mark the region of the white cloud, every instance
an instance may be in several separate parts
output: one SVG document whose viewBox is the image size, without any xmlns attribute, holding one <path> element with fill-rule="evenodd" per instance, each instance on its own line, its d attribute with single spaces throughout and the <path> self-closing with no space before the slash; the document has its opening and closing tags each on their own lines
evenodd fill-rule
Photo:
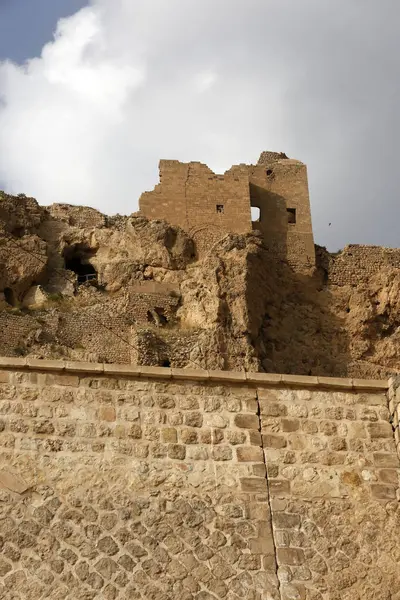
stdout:
<svg viewBox="0 0 400 600">
<path fill-rule="evenodd" d="M 385 215 L 393 204 L 392 195 L 399 189 L 392 150 L 381 150 L 374 158 L 379 161 L 379 182 L 366 182 L 366 164 L 371 154 L 370 145 L 393 147 L 398 138 L 397 101 L 399 85 L 393 76 L 399 60 L 394 2 L 383 0 L 386 11 L 373 1 L 285 0 L 202 0 L 92 0 L 90 5 L 69 18 L 60 21 L 53 41 L 44 46 L 41 56 L 21 65 L 0 62 L 0 178 L 10 192 L 34 195 L 40 203 L 65 202 L 92 205 L 107 213 L 135 211 L 140 193 L 156 184 L 158 159 L 201 160 L 219 172 L 238 162 L 255 162 L 261 149 L 281 150 L 308 163 L 313 204 L 314 223 L 318 241 L 336 246 L 347 241 L 384 243 L 376 233 L 375 196 L 387 203 Z M 387 218 L 387 228 L 393 227 L 393 219 Z"/>
</svg>

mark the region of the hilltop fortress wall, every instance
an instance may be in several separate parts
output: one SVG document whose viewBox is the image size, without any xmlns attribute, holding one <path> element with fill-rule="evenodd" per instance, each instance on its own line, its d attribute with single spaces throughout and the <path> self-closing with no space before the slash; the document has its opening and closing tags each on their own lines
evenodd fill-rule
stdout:
<svg viewBox="0 0 400 600">
<path fill-rule="evenodd" d="M 387 600 L 396 598 L 400 587 L 398 532 L 399 461 L 392 424 L 400 400 L 395 382 L 377 381 L 167 369 L 0 358 L 0 532 L 3 540 L 0 561 L 0 597 L 32 599 L 136 599 L 259 600 Z"/>
<path fill-rule="evenodd" d="M 141 213 L 151 219 L 163 219 L 184 229 L 195 241 L 198 256 L 202 257 L 227 233 L 246 233 L 255 229 L 262 232 L 266 246 L 277 256 L 299 271 L 310 269 L 315 265 L 315 256 L 306 166 L 299 161 L 289 159 L 283 154 L 263 152 L 257 165 L 235 165 L 223 175 L 217 175 L 206 166 L 198 162 L 184 163 L 173 160 L 160 160 L 160 182 L 153 191 L 142 194 L 139 203 Z M 251 208 L 258 209 L 258 216 L 252 220 Z"/>
</svg>

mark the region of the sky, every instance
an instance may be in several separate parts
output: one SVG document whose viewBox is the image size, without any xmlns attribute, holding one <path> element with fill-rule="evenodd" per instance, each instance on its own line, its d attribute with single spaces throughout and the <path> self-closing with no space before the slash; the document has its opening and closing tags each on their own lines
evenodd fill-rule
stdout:
<svg viewBox="0 0 400 600">
<path fill-rule="evenodd" d="M 140 193 L 152 189 L 158 180 L 158 159 L 199 160 L 221 173 L 235 163 L 256 163 L 261 150 L 281 151 L 307 164 L 315 241 L 333 251 L 353 242 L 400 247 L 400 171 L 398 163 L 400 76 L 400 4 L 395 0 L 167 0 L 0 0 L 0 186 L 9 192 L 35 196 L 40 204 L 59 202 L 92 206 L 108 214 L 129 214 L 137 210 Z"/>
</svg>

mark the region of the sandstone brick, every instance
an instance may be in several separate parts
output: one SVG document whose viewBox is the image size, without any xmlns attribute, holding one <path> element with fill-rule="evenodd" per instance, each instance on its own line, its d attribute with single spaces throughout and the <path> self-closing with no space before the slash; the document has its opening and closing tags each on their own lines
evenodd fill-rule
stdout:
<svg viewBox="0 0 400 600">
<path fill-rule="evenodd" d="M 286 447 L 287 445 L 287 440 L 285 437 L 277 435 L 268 434 L 264 434 L 263 436 L 262 434 L 263 446 L 266 448 L 272 448 L 281 449 Z"/>
<path fill-rule="evenodd" d="M 263 453 L 262 449 L 256 446 L 243 446 L 236 449 L 237 460 L 240 462 L 262 462 L 264 457 L 263 458 Z"/>
<path fill-rule="evenodd" d="M 99 410 L 99 419 L 105 421 L 112 422 L 116 420 L 116 412 L 114 407 L 110 406 L 101 406 Z"/>
<path fill-rule="evenodd" d="M 282 512 L 278 512 L 273 514 L 273 518 L 272 520 L 274 528 L 279 529 L 295 529 L 293 528 L 299 529 L 301 521 L 300 515 L 291 513 Z"/>
<path fill-rule="evenodd" d="M 302 565 L 305 560 L 304 550 L 297 548 L 292 548 L 286 547 L 288 548 L 277 548 L 277 559 L 279 565 Z"/>
<path fill-rule="evenodd" d="M 388 500 L 392 500 L 396 499 L 396 487 L 387 485 L 379 484 L 371 484 L 371 488 L 372 496 L 378 499 Z"/>
<path fill-rule="evenodd" d="M 266 416 L 278 417 L 287 415 L 287 408 L 285 404 L 281 404 L 276 402 L 268 402 L 264 400 L 260 402 L 260 409 L 261 415 Z"/>
<path fill-rule="evenodd" d="M 252 414 L 236 414 L 234 419 L 234 423 L 237 427 L 242 428 L 254 430 L 259 430 L 259 420 L 257 416 Z"/>
<path fill-rule="evenodd" d="M 177 441 L 177 430 L 174 428 L 163 428 L 161 432 L 162 440 L 163 442 L 168 443 L 176 443 Z"/>
<path fill-rule="evenodd" d="M 197 444 L 198 442 L 198 433 L 196 430 L 190 429 L 182 429 L 180 432 L 181 443 L 186 444 Z"/>
<path fill-rule="evenodd" d="M 382 421 L 384 422 L 368 423 L 368 431 L 372 439 L 373 438 L 391 438 L 393 435 L 393 431 L 390 423 Z"/>
<path fill-rule="evenodd" d="M 249 430 L 248 434 L 249 438 L 249 443 L 252 445 L 258 446 L 262 447 L 262 440 L 261 433 L 258 431 L 253 430 Z"/>
<path fill-rule="evenodd" d="M 203 418 L 201 413 L 197 412 L 192 412 L 190 413 L 186 413 L 184 416 L 184 421 L 185 425 L 192 427 L 201 427 L 203 423 Z"/>
<path fill-rule="evenodd" d="M 253 477 L 253 478 L 240 478 L 241 488 L 243 492 L 264 492 L 266 489 L 266 480 L 262 478 L 258 478 Z"/>
<path fill-rule="evenodd" d="M 230 446 L 217 446 L 212 448 L 212 458 L 217 461 L 227 461 L 232 459 L 232 450 Z"/>
<path fill-rule="evenodd" d="M 79 378 L 78 376 L 63 374 L 59 375 L 55 374 L 46 375 L 45 382 L 48 386 L 55 385 L 75 387 L 79 386 Z"/>
<path fill-rule="evenodd" d="M 278 496 L 282 495 L 286 495 L 290 493 L 290 482 L 286 480 L 272 479 L 270 479 L 268 483 L 271 495 Z"/>
<path fill-rule="evenodd" d="M 378 472 L 378 476 L 380 480 L 384 483 L 388 484 L 397 485 L 399 484 L 399 472 L 395 469 L 383 469 Z"/>
<path fill-rule="evenodd" d="M 184 460 L 184 459 L 186 455 L 186 450 L 185 446 L 176 444 L 172 444 L 168 446 L 168 456 L 171 458 L 179 460 Z"/>
<path fill-rule="evenodd" d="M 298 430 L 300 426 L 300 421 L 296 419 L 282 419 L 281 423 L 283 432 L 293 432 Z"/>
</svg>

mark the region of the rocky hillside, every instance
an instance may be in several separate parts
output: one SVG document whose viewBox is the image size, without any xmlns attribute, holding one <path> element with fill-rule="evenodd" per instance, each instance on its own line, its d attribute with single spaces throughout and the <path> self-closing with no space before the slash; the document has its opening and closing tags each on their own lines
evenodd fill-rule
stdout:
<svg viewBox="0 0 400 600">
<path fill-rule="evenodd" d="M 298 275 L 285 263 L 271 256 L 256 233 L 244 235 L 228 235 L 201 261 L 197 260 L 194 242 L 180 229 L 161 221 L 150 221 L 137 213 L 127 217 L 108 217 L 91 208 L 56 204 L 41 208 L 33 198 L 0 194 L 0 354 L 39 357 L 199 368 L 247 370 L 330 376 L 381 377 L 400 370 L 400 269 L 393 251 L 346 249 L 336 257 L 317 247 L 318 268 L 306 275 Z"/>
</svg>

